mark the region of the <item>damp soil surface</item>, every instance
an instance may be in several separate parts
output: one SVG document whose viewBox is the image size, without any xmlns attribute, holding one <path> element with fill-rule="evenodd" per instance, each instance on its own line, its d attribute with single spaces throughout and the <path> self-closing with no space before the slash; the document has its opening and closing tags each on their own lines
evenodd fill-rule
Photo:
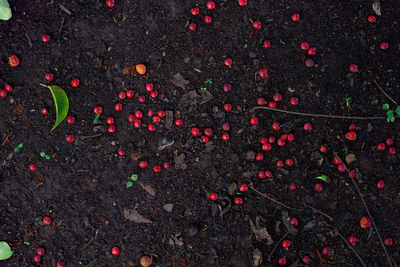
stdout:
<svg viewBox="0 0 400 267">
<path fill-rule="evenodd" d="M 383 239 L 391 238 L 394 245 L 385 247 L 392 262 L 400 263 L 399 198 L 399 155 L 389 153 L 389 147 L 397 147 L 400 141 L 399 120 L 388 123 L 382 105 L 387 102 L 393 111 L 400 102 L 399 73 L 399 4 L 395 1 L 380 1 L 380 16 L 372 8 L 373 1 L 249 1 L 246 7 L 239 6 L 237 1 L 215 1 L 216 9 L 208 10 L 205 1 L 117 0 L 113 9 L 107 6 L 106 1 L 10 0 L 14 18 L 0 24 L 0 86 L 12 85 L 13 91 L 0 100 L 0 239 L 9 243 L 14 251 L 12 258 L 1 262 L 1 266 L 55 266 L 60 260 L 67 266 L 139 266 L 139 259 L 145 255 L 153 256 L 153 266 L 278 266 L 280 258 L 285 258 L 288 266 L 303 266 L 302 257 L 310 256 L 310 266 L 362 266 L 357 254 L 367 266 L 390 266 L 376 230 Z M 53 84 L 64 88 L 70 100 L 69 115 L 75 118 L 73 125 L 64 121 L 52 132 L 56 112 L 50 91 L 39 84 Z M 306 113 L 381 118 L 366 120 L 319 118 L 255 108 L 260 97 L 269 103 L 277 92 L 283 97 L 276 104 L 276 109 Z M 149 110 L 166 112 L 153 133 L 147 129 L 153 118 L 148 114 Z M 270 151 L 263 151 L 259 138 L 272 136 L 276 139 Z M 142 111 L 141 125 L 138 129 L 127 118 L 137 110 Z M 377 226 L 361 229 L 359 219 L 370 215 Z M 316 55 L 310 55 L 299 47 L 303 41 L 316 48 Z M 357 137 L 355 141 L 346 140 L 345 135 L 354 122 Z M 277 141 L 285 134 L 294 134 L 294 140 L 279 147 Z M 40 264 L 33 261 L 38 246 L 46 249 Z M 333 162 L 335 156 L 339 156 L 347 168 L 341 173 Z M 135 65 L 140 63 L 148 67 L 145 75 L 134 74 Z M 7 61 L 12 54 L 20 59 L 19 67 L 11 67 Z M 230 123 L 229 140 L 222 140 L 224 122 Z M 109 133 L 106 118 L 114 117 L 115 133 Z M 100 105 L 104 110 L 96 124 L 93 108 Z M 133 98 L 119 99 L 119 92 L 134 90 Z M 394 141 L 382 151 L 376 147 L 388 138 Z M 206 144 L 201 139 L 207 127 L 213 130 Z M 269 69 L 269 77 L 263 80 L 257 72 L 263 68 Z M 357 244 L 349 245 L 346 241 L 352 234 L 358 238 Z M 146 90 L 146 83 L 153 83 L 153 97 Z M 199 137 L 191 136 L 192 127 L 199 127 Z M 309 133 L 303 129 L 304 123 L 311 123 L 313 129 Z M 52 219 L 51 225 L 44 225 L 42 220 L 46 215 Z M 201 13 L 195 16 L 189 11 L 197 5 Z M 50 83 L 44 79 L 47 72 L 55 75 Z M 118 256 L 110 254 L 115 245 L 121 250 Z M 70 83 L 75 77 L 81 81 L 75 89 Z M 380 50 L 380 42 L 388 42 L 389 49 Z M 358 72 L 350 73 L 350 64 L 358 65 Z M 290 104 L 291 97 L 298 97 L 299 103 L 295 106 Z M 255 29 L 252 22 L 260 20 L 262 29 Z M 297 11 L 301 19 L 294 23 L 291 18 Z M 272 177 L 260 178 L 264 171 L 271 171 Z M 286 239 L 292 243 L 286 250 L 281 244 Z M 213 17 L 210 25 L 203 22 L 206 15 Z M 376 23 L 367 22 L 368 15 L 375 15 Z M 48 43 L 42 41 L 43 33 L 52 37 Z M 313 59 L 314 67 L 306 67 L 306 59 Z M 66 141 L 67 134 L 76 137 L 72 144 Z M 218 193 L 217 201 L 210 200 L 209 193 Z M 147 161 L 149 166 L 143 169 L 138 166 L 141 161 Z M 281 123 L 278 131 L 271 129 L 274 122 Z M 225 58 L 232 58 L 232 66 L 224 65 Z M 258 124 L 250 125 L 251 117 L 258 117 Z M 377 188 L 378 180 L 384 180 L 385 188 Z M 118 113 L 114 106 L 119 102 L 124 106 Z M 288 221 L 294 217 L 299 221 L 295 227 Z M 197 23 L 195 31 L 189 30 L 189 23 Z M 285 166 L 286 159 L 293 159 L 293 166 Z M 231 83 L 231 90 L 225 93 L 223 86 Z M 323 174 L 327 176 L 327 182 L 315 178 Z M 322 184 L 322 192 L 317 192 L 313 186 Z M 324 247 L 331 248 L 327 256 L 321 252 Z M 224 104 L 231 104 L 233 110 L 225 111 Z M 46 116 L 39 111 L 44 107 L 50 111 Z M 33 162 L 37 167 L 33 173 L 28 167 Z M 356 171 L 353 182 L 347 171 Z M 153 166 L 161 166 L 161 172 L 153 172 Z M 248 186 L 248 191 L 240 191 L 242 183 Z M 263 153 L 263 160 L 256 160 L 257 153 Z M 277 160 L 283 160 L 283 167 L 276 167 Z M 174 125 L 177 118 L 182 120 L 182 126 Z M 270 48 L 264 48 L 264 41 L 270 41 Z M 125 156 L 118 155 L 118 149 L 125 150 Z M 326 152 L 320 152 L 321 145 L 328 147 Z M 139 96 L 145 96 L 145 102 L 139 102 Z M 132 173 L 139 177 L 131 182 Z M 236 205 L 239 196 L 244 202 Z M 21 142 L 24 147 L 14 151 Z"/>
</svg>

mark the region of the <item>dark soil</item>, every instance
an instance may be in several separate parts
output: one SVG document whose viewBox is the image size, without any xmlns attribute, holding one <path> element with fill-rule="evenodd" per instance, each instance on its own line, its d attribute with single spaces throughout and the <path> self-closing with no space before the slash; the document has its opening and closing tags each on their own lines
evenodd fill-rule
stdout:
<svg viewBox="0 0 400 267">
<path fill-rule="evenodd" d="M 347 174 L 338 172 L 333 160 L 336 152 L 344 160 L 350 153 L 356 157 L 346 168 L 357 170 L 357 183 L 383 239 L 391 237 L 394 245 L 386 248 L 393 261 L 400 262 L 399 199 L 399 156 L 376 150 L 376 145 L 392 137 L 395 148 L 400 140 L 399 121 L 320 119 L 254 109 L 260 96 L 271 102 L 274 93 L 279 91 L 283 98 L 276 108 L 310 113 L 352 116 L 386 116 L 381 107 L 384 102 L 396 107 L 381 91 L 377 84 L 396 101 L 400 101 L 399 2 L 380 1 L 382 13 L 374 24 L 367 21 L 367 16 L 373 14 L 372 1 L 250 1 L 246 7 L 239 7 L 236 1 L 217 1 L 215 10 L 206 10 L 205 1 L 199 1 L 200 15 L 192 16 L 189 10 L 196 5 L 195 1 L 120 0 L 113 9 L 107 7 L 105 1 L 10 0 L 14 14 L 11 20 L 0 23 L 0 87 L 10 83 L 15 90 L 0 100 L 0 182 L 1 194 L 0 239 L 12 244 L 14 255 L 0 266 L 32 266 L 37 247 L 44 247 L 47 252 L 38 266 L 55 266 L 60 259 L 68 266 L 138 266 L 141 255 L 153 255 L 155 266 L 252 266 L 254 254 L 262 254 L 262 266 L 277 266 L 279 258 L 285 257 L 289 266 L 302 266 L 301 258 L 309 254 L 312 266 L 361 266 L 360 261 L 338 234 L 346 238 L 353 234 L 360 240 L 353 247 L 368 266 L 387 266 L 388 262 L 375 230 L 360 228 L 360 218 L 367 215 L 358 193 Z M 70 114 L 77 120 L 71 125 L 64 122 L 50 133 L 56 113 L 50 92 L 41 86 L 47 73 L 54 73 L 55 79 L 51 82 L 64 88 L 70 100 Z M 146 126 L 151 120 L 146 113 L 150 110 L 163 110 L 183 120 L 183 126 L 167 125 L 165 117 L 154 133 L 148 131 Z M 278 138 L 284 133 L 294 133 L 295 141 L 280 148 L 275 142 L 271 151 L 263 152 L 258 139 L 273 135 Z M 283 211 L 299 220 L 298 231 L 285 237 L 292 242 L 290 248 L 274 247 L 288 231 L 283 222 Z M 124 75 L 122 69 L 127 64 L 134 65 L 144 63 L 149 71 L 143 76 Z M 297 210 L 282 207 L 251 190 L 241 193 L 237 188 L 242 183 L 247 183 L 259 191 Z M 202 132 L 208 127 L 214 131 L 209 143 L 201 143 L 200 138 L 191 136 L 190 129 L 196 125 Z M 272 236 L 272 245 L 265 239 L 257 239 L 249 224 L 256 222 Z M 140 130 L 135 128 L 126 118 L 136 110 L 141 110 L 145 113 Z M 347 141 L 344 136 L 351 123 L 356 123 L 357 141 Z M 310 57 L 299 45 L 304 41 L 317 48 L 317 55 Z M 229 142 L 221 140 L 222 125 L 227 120 L 231 126 Z M 149 81 L 163 97 L 151 98 L 144 88 Z M 104 110 L 98 124 L 93 124 L 93 108 L 99 104 Z M 117 132 L 108 134 L 106 122 L 108 116 L 115 117 Z M 295 165 L 278 169 L 275 161 L 293 157 Z M 136 91 L 133 99 L 118 100 L 118 93 L 130 89 Z M 7 64 L 9 55 L 18 55 L 21 64 L 13 69 Z M 172 166 L 156 174 L 151 167 L 167 161 Z M 270 77 L 264 81 L 256 74 L 261 67 L 270 70 Z M 135 210 L 152 223 L 137 223 L 132 217 Z M 256 173 L 268 169 L 274 174 L 270 179 L 259 179 Z M 135 172 L 139 177 L 132 187 L 127 188 L 128 177 Z M 327 174 L 331 181 L 327 183 L 313 179 L 320 174 Z M 189 82 L 180 81 L 174 85 L 171 81 L 178 72 Z M 262 30 L 254 30 L 250 21 L 261 20 Z M 330 255 L 317 256 L 325 245 L 331 248 Z M 138 165 L 139 160 L 147 160 L 150 166 L 143 171 Z M 289 99 L 293 96 L 299 97 L 299 106 L 290 106 Z M 349 73 L 349 64 L 358 64 L 359 73 Z M 210 192 L 219 193 L 219 200 L 214 202 L 207 197 Z M 264 152 L 264 161 L 254 161 L 254 153 Z M 77 88 L 71 87 L 70 82 L 75 77 L 82 81 Z M 321 194 L 313 190 L 317 181 L 324 185 Z M 300 23 L 291 22 L 291 14 L 300 13 Z M 226 94 L 221 87 L 229 81 L 233 89 Z M 41 36 L 47 32 L 51 37 L 50 43 L 41 42 Z M 309 134 L 302 129 L 307 121 L 314 127 Z M 238 195 L 245 200 L 240 207 L 232 202 Z M 117 245 L 122 253 L 113 257 L 110 249 Z M 273 132 L 271 124 L 280 121 L 281 131 Z M 43 225 L 42 220 L 46 215 L 52 218 L 52 225 Z M 304 62 L 312 57 L 316 65 L 308 69 Z M 390 43 L 388 51 L 378 48 L 381 41 Z M 249 122 L 255 114 L 261 121 L 253 127 Z M 190 32 L 187 25 L 192 22 L 198 23 L 196 31 Z M 233 106 L 232 112 L 225 112 L 222 106 L 228 102 Z M 377 189 L 377 181 L 382 179 L 387 183 L 384 189 Z M 203 15 L 211 15 L 214 21 L 206 26 Z M 234 59 L 231 67 L 224 66 L 226 56 Z M 114 104 L 123 103 L 123 112 L 115 112 Z M 69 134 L 76 136 L 73 145 L 64 139 Z M 126 156 L 117 156 L 118 147 L 126 150 Z M 138 103 L 138 95 L 146 95 L 146 103 Z M 264 40 L 270 40 L 272 46 L 267 49 L 262 46 Z M 319 153 L 320 144 L 329 147 L 326 153 Z M 332 217 L 334 221 L 309 207 L 318 209 Z M 31 172 L 27 166 L 37 164 L 37 171 Z M 40 113 L 42 106 L 49 110 L 48 116 Z M 13 150 L 20 143 L 25 144 L 18 153 Z M 48 160 L 40 156 L 41 151 L 52 157 Z M 165 204 L 173 204 L 172 211 L 166 211 Z M 61 9 L 59 4 L 71 11 L 70 15 Z M 293 183 L 298 187 L 293 191 L 288 188 Z M 348 107 L 344 98 L 352 98 Z"/>
</svg>

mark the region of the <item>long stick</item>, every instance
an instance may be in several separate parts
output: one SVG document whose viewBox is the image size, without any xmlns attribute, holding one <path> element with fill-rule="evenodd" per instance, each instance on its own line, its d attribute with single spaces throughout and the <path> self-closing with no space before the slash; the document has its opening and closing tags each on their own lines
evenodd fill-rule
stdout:
<svg viewBox="0 0 400 267">
<path fill-rule="evenodd" d="M 391 100 L 391 101 L 397 105 L 399 104 L 389 96 L 381 87 L 374 78 L 374 81 L 377 86 L 385 96 Z"/>
<path fill-rule="evenodd" d="M 335 231 L 338 236 L 341 237 L 341 238 L 353 252 L 357 257 L 362 265 L 362 266 L 367 267 L 367 266 L 363 261 L 362 259 L 352 246 L 348 243 L 346 239 L 340 234 L 336 228 L 335 227 Z"/>
<path fill-rule="evenodd" d="M 265 195 L 251 186 L 248 187 L 263 197 L 268 199 L 277 204 L 289 209 L 293 210 L 300 211 L 300 209 L 290 207 L 290 206 L 285 205 L 285 204 L 278 201 L 270 197 Z"/>
</svg>

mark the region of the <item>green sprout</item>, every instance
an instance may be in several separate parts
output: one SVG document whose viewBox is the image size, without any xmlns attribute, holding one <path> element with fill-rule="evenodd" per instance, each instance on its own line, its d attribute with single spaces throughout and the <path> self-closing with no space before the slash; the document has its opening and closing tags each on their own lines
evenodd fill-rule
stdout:
<svg viewBox="0 0 400 267">
<path fill-rule="evenodd" d="M 390 110 L 390 107 L 388 103 L 384 103 L 382 106 L 382 109 L 386 111 L 387 111 L 386 114 L 387 118 L 387 122 L 394 122 L 395 120 L 395 115 L 400 116 L 400 106 L 397 106 L 395 110 Z"/>
<path fill-rule="evenodd" d="M 209 78 L 209 79 L 205 81 L 205 83 L 209 83 L 212 82 L 212 78 Z"/>
<path fill-rule="evenodd" d="M 318 179 L 321 180 L 325 182 L 328 182 L 328 177 L 326 176 L 328 175 L 322 174 L 318 176 L 314 179 Z"/>
<path fill-rule="evenodd" d="M 94 120 L 93 119 L 93 124 L 97 124 L 100 116 L 102 115 L 100 114 L 96 114 L 96 116 Z"/>
<path fill-rule="evenodd" d="M 20 143 L 16 148 L 15 146 L 14 152 L 18 152 L 23 146 L 23 143 Z"/>
<path fill-rule="evenodd" d="M 345 104 L 347 108 L 349 108 L 352 101 L 352 98 L 351 97 L 347 97 L 346 99 L 345 97 Z"/>
<path fill-rule="evenodd" d="M 201 73 L 201 70 L 196 68 L 194 68 L 194 72 L 195 70 L 196 72 Z"/>
</svg>

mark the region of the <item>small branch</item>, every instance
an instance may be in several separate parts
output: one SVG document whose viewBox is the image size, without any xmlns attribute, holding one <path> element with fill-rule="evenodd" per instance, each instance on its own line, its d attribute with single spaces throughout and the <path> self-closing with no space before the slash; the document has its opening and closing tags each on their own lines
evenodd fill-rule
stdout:
<svg viewBox="0 0 400 267">
<path fill-rule="evenodd" d="M 267 199 L 275 203 L 288 209 L 293 210 L 300 211 L 301 209 L 294 208 L 286 205 L 285 204 L 274 199 L 270 197 L 265 195 L 251 186 L 248 187 L 258 194 Z"/>
<path fill-rule="evenodd" d="M 280 240 L 276 243 L 273 249 L 269 255 L 267 259 L 268 262 L 270 262 L 270 259 L 280 243 L 284 240 L 283 239 L 287 237 L 289 233 L 288 231 L 286 234 L 282 236 Z"/>
<path fill-rule="evenodd" d="M 397 105 L 399 104 L 389 96 L 382 88 L 377 82 L 374 78 L 374 81 L 377 86 L 385 96 L 389 99 L 394 103 Z"/>
<path fill-rule="evenodd" d="M 340 119 L 359 120 L 379 120 L 386 119 L 386 117 L 381 117 L 383 116 L 377 117 L 369 117 L 349 116 L 341 116 L 333 115 L 321 114 L 307 113 L 290 111 L 279 109 L 267 107 L 259 106 L 260 107 L 255 107 L 250 110 L 262 109 L 272 111 L 289 114 L 296 115 L 312 117 L 329 118 L 336 119 Z"/>
<path fill-rule="evenodd" d="M 310 208 L 316 212 L 321 214 L 327 218 L 331 221 L 335 220 L 332 218 L 332 217 L 321 211 L 316 208 L 313 207 L 305 203 L 302 204 L 305 205 L 305 206 Z"/>
<path fill-rule="evenodd" d="M 8 140 L 13 134 L 12 131 L 11 133 L 7 135 L 2 144 L 2 146 L 4 146 Z"/>
<path fill-rule="evenodd" d="M 338 231 L 337 228 L 334 228 L 336 233 L 346 244 L 352 251 L 356 256 L 359 260 L 363 267 L 367 267 L 367 266 L 363 261 L 362 259 L 356 251 L 347 241 Z M 390 258 L 389 261 L 390 263 Z M 392 267 L 391 263 L 390 264 Z"/>
</svg>

